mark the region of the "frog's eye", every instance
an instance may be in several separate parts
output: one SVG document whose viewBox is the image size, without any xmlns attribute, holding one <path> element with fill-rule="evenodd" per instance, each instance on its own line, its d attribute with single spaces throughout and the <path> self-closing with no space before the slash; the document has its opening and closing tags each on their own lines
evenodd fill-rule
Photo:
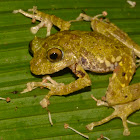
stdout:
<svg viewBox="0 0 140 140">
<path fill-rule="evenodd" d="M 48 50 L 47 55 L 47 59 L 48 57 L 49 61 L 53 62 L 57 62 L 61 60 L 63 56 L 63 54 L 61 50 L 57 48 L 53 48 L 53 49 Z"/>
</svg>

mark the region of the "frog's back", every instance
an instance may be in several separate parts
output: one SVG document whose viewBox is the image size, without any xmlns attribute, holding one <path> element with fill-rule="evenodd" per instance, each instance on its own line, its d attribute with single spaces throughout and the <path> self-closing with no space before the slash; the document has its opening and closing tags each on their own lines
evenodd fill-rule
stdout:
<svg viewBox="0 0 140 140">
<path fill-rule="evenodd" d="M 134 55 L 133 51 L 117 40 L 113 40 L 97 32 L 79 31 L 64 31 L 62 32 L 58 32 L 55 37 L 54 35 L 55 40 L 57 40 L 57 44 L 58 44 L 66 50 L 68 50 L 68 49 L 72 51 L 78 59 L 78 63 L 80 63 L 83 67 L 85 70 L 89 70 L 95 72 L 102 73 L 106 72 L 113 71 L 118 64 L 125 55 L 128 55 L 134 59 L 133 56 Z"/>
</svg>

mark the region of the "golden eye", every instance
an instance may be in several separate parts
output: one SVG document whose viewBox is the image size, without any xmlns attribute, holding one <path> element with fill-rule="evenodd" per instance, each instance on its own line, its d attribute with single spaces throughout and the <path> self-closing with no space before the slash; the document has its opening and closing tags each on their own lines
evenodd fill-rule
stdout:
<svg viewBox="0 0 140 140">
<path fill-rule="evenodd" d="M 49 61 L 53 62 L 57 62 L 61 60 L 63 56 L 63 54 L 61 50 L 57 48 L 53 48 L 49 50 L 48 49 L 47 55 L 47 59 L 48 57 Z"/>
</svg>

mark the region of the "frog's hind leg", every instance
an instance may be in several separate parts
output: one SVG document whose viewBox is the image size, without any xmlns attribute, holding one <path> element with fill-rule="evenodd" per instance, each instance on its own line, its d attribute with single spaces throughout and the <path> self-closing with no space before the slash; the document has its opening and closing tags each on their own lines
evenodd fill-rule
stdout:
<svg viewBox="0 0 140 140">
<path fill-rule="evenodd" d="M 94 21 L 92 20 L 99 18 L 97 17 L 102 17 L 103 15 L 103 17 L 107 16 L 107 12 L 105 11 L 103 11 L 102 14 L 99 14 L 93 17 L 90 16 L 84 13 L 80 13 L 78 17 L 74 20 L 70 20 L 69 22 L 84 21 L 82 20 L 87 21 Z"/>
<path fill-rule="evenodd" d="M 140 98 L 140 83 L 134 84 L 129 86 L 129 84 L 131 80 L 136 69 L 135 60 L 132 56 L 134 54 L 125 54 L 122 58 L 118 65 L 115 69 L 112 76 L 109 80 L 109 85 L 106 94 L 106 99 L 105 99 L 107 103 L 111 106 L 118 104 L 121 104 L 129 102 L 137 99 Z"/>
<path fill-rule="evenodd" d="M 114 118 L 119 117 L 121 118 L 123 123 L 124 129 L 123 135 L 127 136 L 130 135 L 130 132 L 128 128 L 127 122 L 127 118 L 131 113 L 135 112 L 135 111 L 140 109 L 140 98 L 135 101 L 120 105 L 116 105 L 112 107 L 116 110 L 111 114 L 111 115 L 107 117 L 102 120 L 97 122 L 93 122 L 89 124 L 86 126 L 88 130 L 92 130 L 95 126 L 101 125 L 109 121 Z"/>
<path fill-rule="evenodd" d="M 135 60 L 130 56 L 132 55 L 125 55 L 121 60 L 115 70 L 114 70 L 112 78 L 110 78 L 109 83 L 109 85 L 106 93 L 105 102 L 94 98 L 95 101 L 97 101 L 97 105 L 99 106 L 103 105 L 106 106 L 110 106 L 114 108 L 115 110 L 111 115 L 100 121 L 91 123 L 92 124 L 87 125 L 88 130 L 92 130 L 94 126 L 97 126 L 107 122 L 114 118 L 119 117 L 121 118 L 123 123 L 124 129 L 124 135 L 129 135 L 130 133 L 127 124 L 127 117 L 135 111 L 140 109 L 140 83 L 134 84 L 129 86 L 129 84 L 135 71 L 136 66 L 135 65 Z"/>
</svg>

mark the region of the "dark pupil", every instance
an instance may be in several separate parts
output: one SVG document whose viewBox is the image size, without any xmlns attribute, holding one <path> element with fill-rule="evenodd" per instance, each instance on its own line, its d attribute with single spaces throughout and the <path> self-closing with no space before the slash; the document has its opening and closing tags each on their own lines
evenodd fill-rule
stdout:
<svg viewBox="0 0 140 140">
<path fill-rule="evenodd" d="M 52 53 L 50 56 L 50 58 L 54 60 L 57 59 L 58 55 L 57 53 Z"/>
</svg>

